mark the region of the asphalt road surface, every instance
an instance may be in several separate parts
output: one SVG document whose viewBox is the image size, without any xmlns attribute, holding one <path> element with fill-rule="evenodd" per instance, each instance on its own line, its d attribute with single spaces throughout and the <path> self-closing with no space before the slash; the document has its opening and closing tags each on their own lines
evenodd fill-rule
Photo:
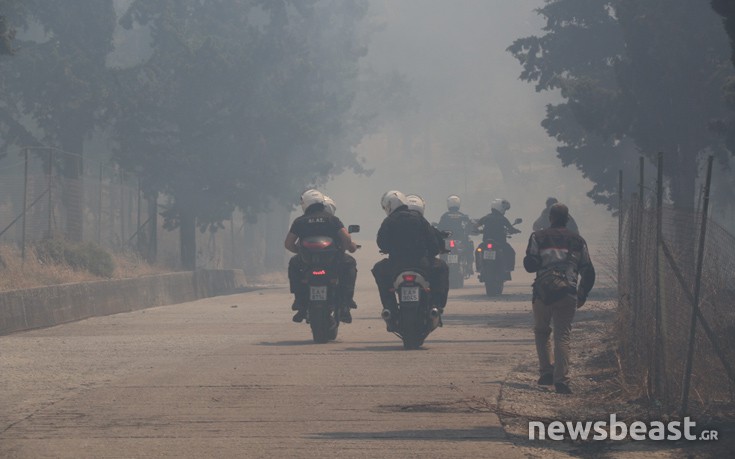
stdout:
<svg viewBox="0 0 735 459">
<path fill-rule="evenodd" d="M 421 350 L 405 351 L 398 337 L 387 332 L 379 314 L 378 296 L 368 269 L 377 257 L 366 253 L 359 257 L 358 308 L 351 325 L 342 324 L 336 343 L 313 345 L 308 325 L 291 323 L 291 298 L 286 288 L 269 288 L 246 293 L 104 317 L 0 337 L 0 457 L 34 458 L 45 457 L 300 457 L 440 458 L 527 457 L 536 455 L 531 449 L 516 445 L 505 434 L 497 416 L 486 407 L 496 401 L 502 382 L 520 358 L 534 352 L 530 313 L 529 276 L 518 270 L 501 298 L 491 302 L 484 294 L 484 287 L 473 279 L 464 289 L 451 291 L 443 327 L 431 334 Z"/>
</svg>

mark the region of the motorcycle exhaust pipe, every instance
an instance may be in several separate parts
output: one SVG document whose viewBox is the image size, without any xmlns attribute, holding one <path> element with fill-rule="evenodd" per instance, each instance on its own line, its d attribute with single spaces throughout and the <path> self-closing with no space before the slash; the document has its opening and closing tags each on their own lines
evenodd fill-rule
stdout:
<svg viewBox="0 0 735 459">
<path fill-rule="evenodd" d="M 430 311 L 430 317 L 433 318 L 438 318 L 440 315 L 438 308 L 432 308 Z"/>
<path fill-rule="evenodd" d="M 381 318 L 385 321 L 389 321 L 390 320 L 392 315 L 390 310 L 386 309 L 383 309 L 381 314 Z"/>
</svg>

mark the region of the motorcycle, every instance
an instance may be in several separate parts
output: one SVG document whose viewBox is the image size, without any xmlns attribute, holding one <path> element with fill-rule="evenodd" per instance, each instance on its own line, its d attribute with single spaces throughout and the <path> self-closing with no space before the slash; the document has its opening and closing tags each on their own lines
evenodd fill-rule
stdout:
<svg viewBox="0 0 735 459">
<path fill-rule="evenodd" d="M 496 241 L 492 239 L 487 239 L 480 243 L 476 250 L 476 257 L 479 273 L 478 278 L 480 282 L 484 283 L 487 296 L 494 296 L 501 295 L 504 287 L 504 282 L 511 279 L 511 273 L 505 263 L 506 256 L 503 250 L 503 244 L 497 243 L 505 241 Z M 522 218 L 517 218 L 512 225 L 514 226 L 522 223 Z"/>
<path fill-rule="evenodd" d="M 430 285 L 424 274 L 417 270 L 403 270 L 394 280 L 394 290 L 398 301 L 397 316 L 393 317 L 390 309 L 384 309 L 381 316 L 386 322 L 395 321 L 397 325 L 397 329 L 394 333 L 402 339 L 405 350 L 419 349 L 428 335 L 435 329 L 441 325 L 441 313 L 436 307 L 432 307 L 430 303 Z"/>
<path fill-rule="evenodd" d="M 337 258 L 341 251 L 336 241 L 329 237 L 323 236 L 305 237 L 299 244 L 299 254 L 306 265 L 301 282 L 308 286 L 308 302 L 306 322 L 310 325 L 314 342 L 320 344 L 336 339 L 340 322 L 341 308 L 343 303 L 339 286 L 339 267 L 337 263 Z M 359 225 L 351 225 L 347 228 L 349 233 L 357 233 L 360 229 Z"/>
<path fill-rule="evenodd" d="M 466 262 L 465 251 L 473 248 L 467 247 L 467 243 L 457 239 L 449 238 L 445 240 L 445 248 L 448 253 L 441 253 L 440 258 L 446 262 L 449 268 L 449 288 L 462 288 L 464 285 L 464 280 L 470 277 L 470 270 Z"/>
</svg>

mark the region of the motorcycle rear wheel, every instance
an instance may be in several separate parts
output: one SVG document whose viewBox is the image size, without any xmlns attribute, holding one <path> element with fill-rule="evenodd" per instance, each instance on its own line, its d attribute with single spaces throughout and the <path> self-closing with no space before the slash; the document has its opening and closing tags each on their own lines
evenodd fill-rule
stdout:
<svg viewBox="0 0 735 459">
<path fill-rule="evenodd" d="M 336 339 L 338 331 L 338 326 L 332 317 L 328 309 L 329 308 L 319 308 L 317 309 L 312 309 L 310 316 L 310 324 L 314 342 L 318 344 L 323 344 L 328 342 L 328 341 Z"/>
<path fill-rule="evenodd" d="M 450 268 L 449 277 L 449 288 L 463 288 L 464 284 L 464 276 L 461 268 L 457 267 L 455 270 Z"/>
<path fill-rule="evenodd" d="M 503 290 L 504 284 L 503 280 L 496 279 L 487 279 L 485 282 L 486 295 L 490 297 L 501 295 Z"/>
<path fill-rule="evenodd" d="M 420 348 L 424 341 L 425 337 L 422 337 L 422 325 L 419 316 L 419 310 L 413 310 L 407 313 L 401 313 L 401 321 L 400 332 L 403 342 L 404 349 L 409 350 L 414 350 Z"/>
</svg>

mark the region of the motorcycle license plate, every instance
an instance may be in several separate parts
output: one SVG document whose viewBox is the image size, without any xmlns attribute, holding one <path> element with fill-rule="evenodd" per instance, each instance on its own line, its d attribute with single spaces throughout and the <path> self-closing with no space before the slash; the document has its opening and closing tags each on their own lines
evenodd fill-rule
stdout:
<svg viewBox="0 0 735 459">
<path fill-rule="evenodd" d="M 310 286 L 310 301 L 327 301 L 327 286 Z"/>
<path fill-rule="evenodd" d="M 402 287 L 400 293 L 401 302 L 419 302 L 419 287 L 417 286 L 415 287 Z"/>
<path fill-rule="evenodd" d="M 496 251 L 486 251 L 484 252 L 483 253 L 483 259 L 490 260 L 495 260 L 496 258 Z"/>
<path fill-rule="evenodd" d="M 454 264 L 458 263 L 458 255 L 456 254 L 449 254 L 447 259 L 447 263 Z"/>
</svg>

